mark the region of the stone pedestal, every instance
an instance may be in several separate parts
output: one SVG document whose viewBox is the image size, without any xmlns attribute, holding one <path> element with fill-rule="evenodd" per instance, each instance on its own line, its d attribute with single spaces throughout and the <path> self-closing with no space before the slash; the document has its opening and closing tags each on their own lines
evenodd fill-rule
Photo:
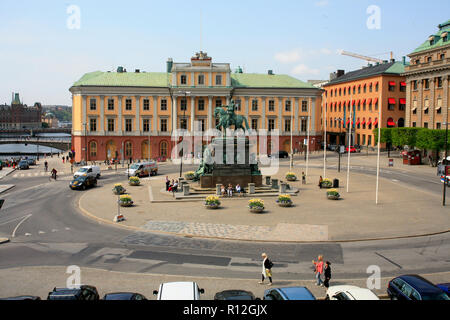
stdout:
<svg viewBox="0 0 450 320">
<path fill-rule="evenodd" d="M 271 177 L 270 176 L 266 176 L 266 185 L 271 185 Z"/>
<path fill-rule="evenodd" d="M 188 196 L 190 193 L 190 187 L 187 183 L 185 186 L 184 184 L 183 191 L 184 196 Z"/>
<path fill-rule="evenodd" d="M 253 183 L 249 183 L 248 186 L 249 194 L 255 194 L 255 184 Z"/>
<path fill-rule="evenodd" d="M 278 179 L 272 179 L 271 181 L 272 185 L 272 189 L 277 189 L 279 188 L 278 183 Z"/>
<path fill-rule="evenodd" d="M 219 196 L 221 195 L 221 184 L 216 184 L 216 195 Z"/>
</svg>

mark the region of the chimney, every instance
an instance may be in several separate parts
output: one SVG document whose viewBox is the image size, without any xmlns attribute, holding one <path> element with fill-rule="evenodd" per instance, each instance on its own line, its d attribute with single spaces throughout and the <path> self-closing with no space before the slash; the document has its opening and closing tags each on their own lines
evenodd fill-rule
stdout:
<svg viewBox="0 0 450 320">
<path fill-rule="evenodd" d="M 140 69 L 135 69 L 135 73 L 140 73 Z"/>
<path fill-rule="evenodd" d="M 274 75 L 273 70 L 268 70 L 268 75 Z"/>
<path fill-rule="evenodd" d="M 403 55 L 402 60 L 403 65 L 406 65 L 406 57 L 404 56 Z"/>
<path fill-rule="evenodd" d="M 167 73 L 171 73 L 173 65 L 173 60 L 172 58 L 168 58 L 166 65 L 167 65 L 167 69 L 166 71 Z"/>
<path fill-rule="evenodd" d="M 338 78 L 344 75 L 345 73 L 345 71 L 343 70 L 337 70 L 337 78 Z"/>
</svg>

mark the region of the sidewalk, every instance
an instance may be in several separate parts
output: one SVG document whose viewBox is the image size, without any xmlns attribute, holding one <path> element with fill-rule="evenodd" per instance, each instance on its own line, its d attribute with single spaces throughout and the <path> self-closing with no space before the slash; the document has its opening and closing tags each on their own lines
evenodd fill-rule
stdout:
<svg viewBox="0 0 450 320">
<path fill-rule="evenodd" d="M 130 187 L 125 179 L 122 183 L 134 201 L 134 207 L 119 208 L 126 220 L 119 224 L 111 222 L 117 212 L 117 197 L 112 192 L 113 183 L 90 190 L 82 195 L 79 202 L 80 208 L 84 214 L 98 221 L 109 223 L 139 231 L 159 232 L 183 236 L 213 238 L 237 240 L 297 242 L 328 241 L 345 241 L 405 237 L 444 232 L 450 230 L 450 220 L 448 216 L 448 209 L 441 206 L 438 197 L 408 186 L 401 186 L 387 179 L 382 179 L 382 187 L 379 194 L 379 204 L 375 205 L 375 177 L 362 174 L 352 173 L 350 193 L 346 192 L 346 172 L 337 173 L 332 170 L 333 175 L 327 178 L 338 178 L 340 182 L 340 193 L 343 200 L 333 201 L 326 199 L 326 189 L 321 190 L 315 185 L 323 171 L 319 168 L 309 168 L 308 185 L 302 185 L 300 181 L 290 183 L 293 187 L 301 189 L 299 195 L 291 197 L 295 205 L 290 208 L 281 208 L 275 203 L 276 197 L 265 198 L 265 214 L 251 214 L 247 208 L 250 197 L 229 199 L 221 199 L 221 209 L 209 210 L 204 207 L 203 200 L 181 202 L 173 199 L 171 193 L 163 194 L 159 191 L 164 188 L 164 176 L 143 179 L 140 187 Z M 165 198 L 170 203 L 151 203 L 150 200 Z M 283 176 L 281 172 L 276 176 L 281 180 L 285 180 Z"/>
<path fill-rule="evenodd" d="M 14 169 L 9 167 L 5 167 L 1 170 L 0 171 L 0 180 L 10 174 L 14 171 L 16 170 Z"/>
</svg>

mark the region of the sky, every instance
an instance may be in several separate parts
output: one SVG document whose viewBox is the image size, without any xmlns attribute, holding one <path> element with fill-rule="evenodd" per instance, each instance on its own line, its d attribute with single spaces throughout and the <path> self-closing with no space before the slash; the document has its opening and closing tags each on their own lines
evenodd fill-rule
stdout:
<svg viewBox="0 0 450 320">
<path fill-rule="evenodd" d="M 437 25 L 450 19 L 450 0 L 411 1 L 403 0 L 284 0 L 170 1 L 114 1 L 0 0 L 0 104 L 11 102 L 12 92 L 19 92 L 23 102 L 29 105 L 40 102 L 44 105 L 71 105 L 70 86 L 85 73 L 95 71 L 115 71 L 119 65 L 130 71 L 165 72 L 165 63 L 170 56 L 176 62 L 188 62 L 195 53 L 203 49 L 216 63 L 230 63 L 233 71 L 240 65 L 247 73 L 266 73 L 271 69 L 277 74 L 287 74 L 304 81 L 312 79 L 329 80 L 329 74 L 339 69 L 350 71 L 366 65 L 366 61 L 338 54 L 340 49 L 386 60 L 392 50 L 395 59 L 400 60 L 424 42 L 428 36 L 437 31 Z"/>
</svg>

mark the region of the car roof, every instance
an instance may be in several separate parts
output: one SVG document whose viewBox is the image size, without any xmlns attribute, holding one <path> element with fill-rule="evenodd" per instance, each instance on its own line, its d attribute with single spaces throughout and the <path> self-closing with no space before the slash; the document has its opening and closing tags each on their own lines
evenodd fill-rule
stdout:
<svg viewBox="0 0 450 320">
<path fill-rule="evenodd" d="M 195 291 L 198 287 L 195 282 L 168 282 L 160 285 L 159 295 L 159 299 L 164 300 L 193 300 L 196 296 Z"/>
<path fill-rule="evenodd" d="M 232 300 L 245 300 L 249 297 L 254 298 L 254 297 L 253 293 L 248 291 L 242 290 L 225 290 L 215 294 L 215 297 L 220 298 L 224 298 Z"/>
<path fill-rule="evenodd" d="M 418 275 L 404 275 L 397 277 L 405 281 L 414 288 L 422 292 L 429 292 L 442 291 L 442 290 L 426 279 Z"/>
<path fill-rule="evenodd" d="M 104 299 L 110 300 L 114 300 L 131 299 L 135 294 L 136 296 L 136 293 L 128 292 L 116 292 L 114 293 L 109 293 L 105 294 Z"/>
<path fill-rule="evenodd" d="M 333 290 L 334 291 L 333 295 L 337 293 L 338 292 L 343 292 L 355 300 L 379 300 L 378 296 L 376 295 L 370 290 L 366 288 L 362 288 L 355 286 L 343 285 L 341 286 L 335 286 L 328 288 Z"/>
<path fill-rule="evenodd" d="M 289 300 L 316 300 L 314 295 L 305 287 L 302 287 L 298 286 L 296 287 L 286 287 L 278 288 L 276 289 Z"/>
</svg>

